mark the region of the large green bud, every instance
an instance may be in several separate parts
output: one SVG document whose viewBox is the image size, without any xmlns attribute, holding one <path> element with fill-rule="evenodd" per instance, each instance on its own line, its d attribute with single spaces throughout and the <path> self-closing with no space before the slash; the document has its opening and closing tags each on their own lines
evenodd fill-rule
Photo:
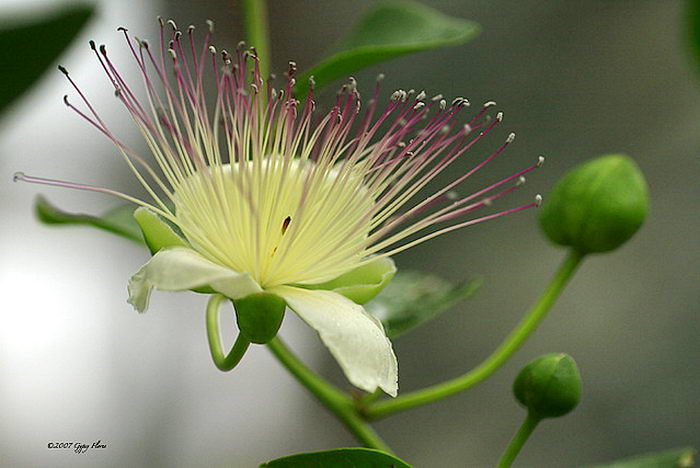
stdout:
<svg viewBox="0 0 700 468">
<path fill-rule="evenodd" d="M 565 415 L 576 407 L 580 399 L 580 389 L 581 381 L 578 369 L 573 359 L 565 353 L 554 353 L 541 356 L 524 367 L 518 375 L 513 386 L 514 393 L 519 402 L 526 408 L 532 416 L 539 419 L 559 417 Z"/>
<path fill-rule="evenodd" d="M 596 158 L 581 165 L 568 172 L 556 185 L 546 199 L 540 214 L 540 223 L 543 230 L 554 243 L 574 248 L 581 253 L 594 253 L 614 250 L 623 244 L 635 234 L 642 224 L 648 212 L 649 199 L 647 185 L 643 175 L 633 160 L 626 155 L 612 154 Z"/>
<path fill-rule="evenodd" d="M 286 305 L 285 301 L 277 295 L 261 292 L 244 297 L 233 301 L 236 313 L 237 323 L 241 334 L 252 343 L 261 344 L 267 343 L 275 337 L 283 321 Z"/>
</svg>

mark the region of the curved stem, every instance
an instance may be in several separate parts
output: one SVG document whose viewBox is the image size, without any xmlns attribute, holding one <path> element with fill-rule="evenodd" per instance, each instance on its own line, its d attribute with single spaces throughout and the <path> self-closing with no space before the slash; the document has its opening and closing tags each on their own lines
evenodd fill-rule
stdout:
<svg viewBox="0 0 700 468">
<path fill-rule="evenodd" d="M 572 250 L 567 257 L 538 301 L 510 334 L 490 356 L 475 368 L 467 373 L 457 378 L 400 396 L 392 400 L 381 401 L 364 410 L 363 414 L 366 419 L 378 419 L 392 414 L 436 401 L 466 390 L 485 380 L 503 365 L 520 347 L 538 326 L 563 290 L 585 255 Z"/>
<path fill-rule="evenodd" d="M 223 354 L 219 326 L 219 311 L 222 301 L 226 299 L 223 295 L 215 294 L 210 299 L 207 306 L 206 319 L 206 323 L 208 342 L 213 360 L 218 369 L 225 371 L 231 371 L 240 361 L 250 345 L 250 341 L 245 338 L 239 333 L 233 346 L 228 355 Z"/>
<path fill-rule="evenodd" d="M 514 436 L 502 456 L 496 468 L 509 468 L 532 433 L 540 421 L 542 419 L 534 417 L 530 414 L 528 415 L 516 434 Z"/>
<path fill-rule="evenodd" d="M 260 71 L 263 78 L 267 80 L 270 61 L 270 46 L 267 17 L 267 6 L 265 0 L 242 0 L 242 5 L 244 22 L 244 26 L 248 43 L 256 49 L 257 55 L 260 59 Z"/>
<path fill-rule="evenodd" d="M 310 369 L 297 358 L 277 336 L 267 344 L 271 352 L 290 373 L 325 406 L 338 417 L 353 435 L 363 444 L 367 447 L 381 450 L 391 453 L 391 451 L 369 424 L 362 420 L 355 410 L 353 400 Z"/>
</svg>

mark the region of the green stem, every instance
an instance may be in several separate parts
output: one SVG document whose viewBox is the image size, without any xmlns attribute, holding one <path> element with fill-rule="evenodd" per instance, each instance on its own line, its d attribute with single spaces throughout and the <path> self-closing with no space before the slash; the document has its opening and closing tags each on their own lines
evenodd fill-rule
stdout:
<svg viewBox="0 0 700 468">
<path fill-rule="evenodd" d="M 267 17 L 267 6 L 265 0 L 242 0 L 243 17 L 248 45 L 254 46 L 260 59 L 260 70 L 262 78 L 267 80 L 270 61 L 270 44 Z"/>
<path fill-rule="evenodd" d="M 390 449 L 381 439 L 369 424 L 364 421 L 355 410 L 353 401 L 349 397 L 326 381 L 301 362 L 277 336 L 271 341 L 267 345 L 271 352 L 290 373 L 325 406 L 338 417 L 356 438 L 367 447 L 381 450 L 391 453 Z"/>
<path fill-rule="evenodd" d="M 365 394 L 360 397 L 355 399 L 355 404 L 356 408 L 361 410 L 364 408 L 366 408 L 377 400 L 383 395 L 383 391 L 379 388 L 374 391 L 375 392 Z"/>
<path fill-rule="evenodd" d="M 520 347 L 538 326 L 561 293 L 585 255 L 572 250 L 567 257 L 538 301 L 510 334 L 490 356 L 475 368 L 467 373 L 454 379 L 419 390 L 405 394 L 392 400 L 381 401 L 364 410 L 363 414 L 366 419 L 376 419 L 388 416 L 392 414 L 436 401 L 466 390 L 485 380 L 503 365 Z"/>
<path fill-rule="evenodd" d="M 216 294 L 211 296 L 207 306 L 206 319 L 206 324 L 208 341 L 212 357 L 215 364 L 221 371 L 231 371 L 240 361 L 250 345 L 250 341 L 239 334 L 231 350 L 227 356 L 223 354 L 219 326 L 219 311 L 222 301 L 227 298 L 219 294 Z"/>
<path fill-rule="evenodd" d="M 502 456 L 496 468 L 509 468 L 532 433 L 537 426 L 541 419 L 528 414 L 525 420 L 510 442 Z"/>
</svg>

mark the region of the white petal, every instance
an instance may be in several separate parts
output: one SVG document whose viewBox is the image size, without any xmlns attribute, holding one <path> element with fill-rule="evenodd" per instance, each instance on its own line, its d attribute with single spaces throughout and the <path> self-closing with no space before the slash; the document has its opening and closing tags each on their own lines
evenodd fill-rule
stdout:
<svg viewBox="0 0 700 468">
<path fill-rule="evenodd" d="M 378 386 L 391 396 L 396 396 L 398 388 L 398 367 L 391 343 L 385 334 L 381 323 L 364 310 L 363 307 L 332 291 L 318 290 L 309 290 L 286 286 L 278 286 L 268 291 L 285 299 L 289 307 L 295 311 L 308 325 L 317 330 L 322 340 L 336 359 L 352 384 L 368 392 L 373 392 Z"/>
<path fill-rule="evenodd" d="M 129 296 L 128 302 L 141 312 L 146 310 L 152 288 L 170 291 L 182 291 L 204 286 L 208 286 L 224 295 L 233 299 L 244 297 L 250 294 L 263 291 L 259 285 L 246 273 L 240 273 L 214 263 L 204 258 L 192 249 L 181 247 L 174 247 L 161 250 L 157 253 L 135 274 L 130 278 L 128 286 Z"/>
</svg>

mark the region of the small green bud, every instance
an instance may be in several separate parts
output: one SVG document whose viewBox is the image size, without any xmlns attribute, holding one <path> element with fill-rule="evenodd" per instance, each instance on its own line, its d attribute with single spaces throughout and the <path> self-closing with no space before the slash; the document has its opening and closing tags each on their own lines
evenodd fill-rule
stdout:
<svg viewBox="0 0 700 468">
<path fill-rule="evenodd" d="M 596 158 L 581 165 L 568 172 L 557 184 L 548 196 L 540 214 L 540 224 L 545 233 L 554 243 L 575 248 L 582 253 L 606 252 L 618 248 L 634 235 L 642 224 L 647 214 L 649 201 L 647 185 L 643 175 L 633 160 L 627 156 L 619 154 L 611 154 Z"/>
<path fill-rule="evenodd" d="M 275 337 L 283 321 L 286 305 L 285 301 L 281 297 L 269 293 L 261 292 L 244 297 L 233 301 L 236 312 L 237 322 L 240 331 L 250 342 L 258 344 L 263 344 L 267 343 Z"/>
<path fill-rule="evenodd" d="M 552 418 L 565 415 L 576 407 L 580 399 L 580 375 L 574 360 L 568 355 L 561 353 L 554 353 L 542 356 L 532 361 L 521 370 L 516 379 L 513 386 L 514 393 L 519 402 L 534 416 L 538 418 Z"/>
</svg>

